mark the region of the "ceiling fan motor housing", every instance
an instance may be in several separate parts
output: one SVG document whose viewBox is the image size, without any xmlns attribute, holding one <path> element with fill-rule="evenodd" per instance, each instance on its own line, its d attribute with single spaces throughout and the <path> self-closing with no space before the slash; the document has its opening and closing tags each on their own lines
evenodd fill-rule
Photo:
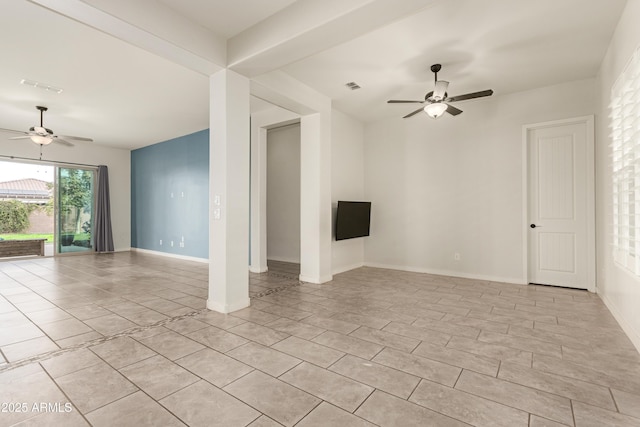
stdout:
<svg viewBox="0 0 640 427">
<path fill-rule="evenodd" d="M 30 132 L 34 132 L 40 135 L 45 136 L 48 134 L 49 135 L 53 135 L 53 131 L 51 129 L 45 128 L 41 126 L 31 126 L 29 130 Z"/>
</svg>

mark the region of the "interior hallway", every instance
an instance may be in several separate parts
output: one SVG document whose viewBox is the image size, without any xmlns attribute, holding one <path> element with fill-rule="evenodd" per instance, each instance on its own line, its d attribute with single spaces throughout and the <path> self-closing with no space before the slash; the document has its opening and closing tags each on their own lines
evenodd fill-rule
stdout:
<svg viewBox="0 0 640 427">
<path fill-rule="evenodd" d="M 0 413 L 0 425 L 93 425 L 348 426 L 466 425 L 517 426 L 640 426 L 640 356 L 597 295 L 583 291 L 489 282 L 363 267 L 337 276 L 324 286 L 297 282 L 296 266 L 272 262 L 269 273 L 250 275 L 251 307 L 226 316 L 205 310 L 208 265 L 128 252 L 104 255 L 25 259 L 0 262 L 0 398 L 7 410 Z"/>
</svg>

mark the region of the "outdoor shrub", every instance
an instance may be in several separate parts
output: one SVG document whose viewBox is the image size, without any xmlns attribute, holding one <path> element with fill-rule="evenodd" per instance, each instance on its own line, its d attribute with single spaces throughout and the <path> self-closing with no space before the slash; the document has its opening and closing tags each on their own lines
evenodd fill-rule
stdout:
<svg viewBox="0 0 640 427">
<path fill-rule="evenodd" d="M 21 233 L 28 229 L 29 225 L 29 210 L 25 204 L 18 201 L 13 200 L 11 201 L 0 201 L 0 233 Z"/>
</svg>

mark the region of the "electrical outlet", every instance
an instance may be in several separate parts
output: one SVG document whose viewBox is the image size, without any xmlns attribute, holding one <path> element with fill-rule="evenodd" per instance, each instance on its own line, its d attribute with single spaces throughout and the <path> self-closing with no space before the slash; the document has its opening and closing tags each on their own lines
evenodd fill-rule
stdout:
<svg viewBox="0 0 640 427">
<path fill-rule="evenodd" d="M 174 245 L 174 243 L 172 240 L 170 243 L 171 247 L 175 246 Z"/>
<path fill-rule="evenodd" d="M 161 246 L 163 243 L 163 242 L 160 238 L 159 243 Z"/>
<path fill-rule="evenodd" d="M 454 254 L 454 261 L 460 261 L 461 258 L 460 253 L 456 252 Z"/>
</svg>

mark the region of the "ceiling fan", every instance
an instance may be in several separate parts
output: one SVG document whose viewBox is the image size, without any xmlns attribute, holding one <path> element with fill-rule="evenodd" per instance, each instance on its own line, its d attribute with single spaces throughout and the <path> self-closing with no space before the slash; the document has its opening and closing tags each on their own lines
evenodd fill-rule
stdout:
<svg viewBox="0 0 640 427">
<path fill-rule="evenodd" d="M 464 112 L 448 103 L 489 96 L 493 95 L 493 90 L 487 90 L 460 95 L 452 97 L 448 97 L 447 89 L 450 82 L 437 79 L 437 74 L 441 69 L 441 64 L 435 64 L 431 66 L 431 70 L 435 75 L 435 85 L 434 90 L 426 93 L 424 101 L 408 100 L 389 100 L 388 103 L 413 103 L 428 104 L 402 117 L 408 118 L 422 111 L 431 117 L 435 119 L 441 116 L 446 112 L 454 116 Z"/>
<path fill-rule="evenodd" d="M 49 109 L 47 107 L 39 106 L 35 106 L 40 112 L 40 126 L 33 126 L 26 132 L 0 128 L 0 131 L 4 131 L 22 134 L 22 136 L 11 137 L 10 140 L 21 139 L 31 139 L 33 142 L 42 146 L 54 142 L 69 146 L 75 145 L 67 140 L 73 140 L 90 142 L 94 140 L 90 138 L 86 138 L 73 136 L 55 135 L 52 130 L 44 127 L 43 122 L 43 113 Z"/>
</svg>

